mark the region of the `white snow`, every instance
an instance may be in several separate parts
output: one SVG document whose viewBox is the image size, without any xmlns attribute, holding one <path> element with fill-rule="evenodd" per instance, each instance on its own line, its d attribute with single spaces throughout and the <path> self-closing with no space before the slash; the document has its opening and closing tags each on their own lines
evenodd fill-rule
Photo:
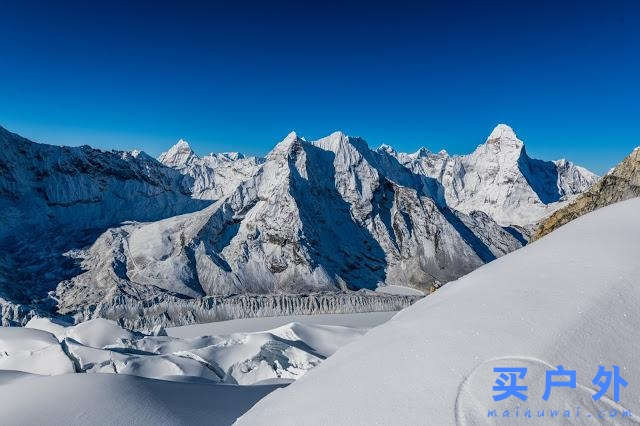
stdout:
<svg viewBox="0 0 640 426">
<path fill-rule="evenodd" d="M 125 375 L 105 374 L 76 374 L 46 377 L 0 371 L 0 389 L 1 423 L 6 426 L 15 425 L 153 425 L 202 424 L 229 425 L 258 400 L 278 387 L 277 385 L 259 386 L 240 386 L 194 382 L 182 383 L 155 380 Z"/>
<path fill-rule="evenodd" d="M 494 423 L 487 418 L 488 410 L 496 408 L 499 415 L 518 406 L 522 415 L 525 409 L 581 409 L 583 418 L 570 420 L 578 424 L 601 424 L 596 414 L 605 409 L 630 410 L 636 417 L 640 412 L 640 366 L 637 359 L 640 348 L 640 286 L 640 225 L 638 221 L 640 199 L 631 199 L 602 209 L 580 218 L 536 242 L 486 265 L 448 285 L 403 311 L 359 340 L 342 348 L 333 356 L 301 380 L 264 398 L 238 421 L 240 425 L 287 424 L 401 424 L 466 425 Z M 497 402 L 492 399 L 496 374 L 491 370 L 497 366 L 528 367 L 528 372 L 522 384 L 528 385 L 527 402 L 512 398 Z M 612 388 L 596 403 L 591 396 L 596 390 L 592 382 L 600 364 L 610 369 L 616 364 L 629 386 L 622 388 L 619 404 L 613 402 Z M 553 387 L 549 401 L 542 401 L 545 371 L 559 365 L 577 372 L 577 389 Z M 620 415 L 608 421 L 618 424 L 638 424 L 640 417 L 622 419 Z M 544 418 L 546 422 L 563 420 Z"/>
<path fill-rule="evenodd" d="M 73 372 L 92 373 L 113 373 L 180 381 L 194 378 L 218 382 L 249 385 L 265 381 L 289 382 L 300 377 L 334 353 L 338 348 L 363 335 L 371 326 L 387 319 L 391 314 L 369 315 L 369 319 L 349 320 L 349 316 L 333 322 L 364 322 L 368 326 L 352 327 L 318 324 L 319 317 L 308 323 L 284 322 L 287 318 L 253 321 L 253 326 L 280 323 L 277 327 L 264 331 L 236 332 L 239 323 L 202 325 L 178 328 L 176 334 L 191 335 L 186 338 L 168 336 L 159 329 L 150 335 L 131 332 L 106 319 L 95 319 L 73 326 L 43 318 L 33 318 L 25 328 L 0 328 L 0 369 L 55 375 Z M 217 335 L 194 335 L 195 330 L 217 331 Z M 332 320 L 324 316 L 328 323 Z"/>
<path fill-rule="evenodd" d="M 0 400 L 3 425 L 78 424 L 230 424 L 264 395 L 299 378 L 343 346 L 362 336 L 368 329 L 389 319 L 396 312 L 378 312 L 363 314 L 297 316 L 238 320 L 173 328 L 167 337 L 159 327 L 152 335 L 128 332 L 112 321 L 98 319 L 72 326 L 60 320 L 35 317 L 23 328 L 0 327 Z M 114 374 L 71 374 L 75 371 L 87 373 L 118 373 Z M 45 377 L 37 374 L 52 375 L 56 377 Z"/>
<path fill-rule="evenodd" d="M 436 179 L 441 186 L 447 205 L 464 213 L 482 211 L 502 226 L 529 226 L 562 206 L 572 197 L 583 192 L 596 182 L 598 178 L 595 174 L 566 160 L 546 161 L 532 159 L 527 155 L 524 142 L 518 138 L 512 128 L 505 124 L 498 124 L 483 144 L 479 145 L 471 154 L 459 156 L 451 156 L 442 151 L 437 154 L 430 153 L 426 150 L 411 154 L 399 153 L 394 155 L 403 165 L 417 174 Z"/>
<path fill-rule="evenodd" d="M 0 370 L 16 370 L 30 373 L 52 375 L 70 373 L 74 372 L 73 364 L 65 354 L 55 336 L 45 331 L 25 328 L 14 328 L 0 327 Z"/>
<path fill-rule="evenodd" d="M 158 157 L 158 161 L 167 166 L 175 169 L 186 177 L 185 182 L 190 181 L 188 185 L 195 198 L 214 200 L 219 199 L 231 193 L 236 186 L 256 173 L 263 159 L 256 157 L 245 157 L 242 153 L 234 152 L 211 153 L 203 157 L 198 156 L 184 140 L 180 139 L 175 145 Z"/>
</svg>

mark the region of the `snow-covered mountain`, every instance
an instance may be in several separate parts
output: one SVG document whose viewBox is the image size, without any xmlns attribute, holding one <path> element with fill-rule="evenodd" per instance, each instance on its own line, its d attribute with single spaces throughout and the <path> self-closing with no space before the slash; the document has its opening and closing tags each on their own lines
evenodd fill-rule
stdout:
<svg viewBox="0 0 640 426">
<path fill-rule="evenodd" d="M 611 170 L 599 181 L 587 191 L 575 198 L 571 203 L 556 211 L 548 217 L 541 221 L 534 235 L 535 239 L 542 237 L 574 219 L 597 209 L 624 200 L 640 196 L 640 147 L 636 147 L 624 160 Z"/>
<path fill-rule="evenodd" d="M 414 424 L 459 425 L 557 423 L 635 425 L 640 421 L 640 365 L 637 361 L 640 332 L 640 287 L 636 284 L 640 273 L 640 225 L 638 221 L 639 198 L 618 203 L 585 215 L 538 241 L 485 266 L 450 284 L 399 313 L 388 322 L 377 327 L 350 345 L 345 346 L 299 381 L 264 398 L 238 420 L 237 425 L 295 425 Z M 575 386 L 552 387 L 548 401 L 543 399 L 546 373 L 559 367 L 575 372 Z M 523 401 L 514 396 L 497 400 L 500 384 L 524 386 Z M 526 368 L 518 380 L 502 380 L 493 369 L 498 367 Z M 616 384 L 595 375 L 604 367 L 611 380 L 613 366 L 618 366 L 621 379 Z M 569 377 L 560 373 L 553 382 L 569 384 Z"/>
<path fill-rule="evenodd" d="M 484 214 L 467 215 L 450 209 L 432 198 L 434 180 L 413 173 L 393 158 L 370 150 L 364 141 L 338 132 L 314 142 L 308 142 L 291 133 L 271 151 L 254 176 L 243 182 L 228 196 L 200 211 L 149 223 L 132 223 L 107 231 L 88 249 L 75 253 L 84 272 L 58 286 L 57 296 L 64 313 L 74 314 L 83 305 L 105 304 L 115 299 L 159 296 L 166 293 L 195 298 L 207 295 L 293 293 L 373 289 L 386 285 L 397 285 L 429 291 L 521 246 L 521 242 Z"/>
<path fill-rule="evenodd" d="M 220 153 L 212 153 L 201 158 L 192 150 L 187 142 L 181 139 L 178 143 L 162 154 L 157 158 L 161 163 L 178 171 L 188 177 L 184 185 L 189 187 L 195 198 L 212 200 L 216 200 L 230 194 L 238 184 L 255 174 L 263 159 L 256 157 L 245 157 L 241 154 L 236 152 Z"/>
<path fill-rule="evenodd" d="M 14 304 L 26 304 L 46 296 L 47 291 L 54 290 L 59 282 L 78 273 L 76 264 L 63 253 L 91 244 L 105 229 L 125 221 L 152 221 L 202 209 L 212 202 L 192 198 L 188 179 L 142 152 L 102 151 L 85 146 L 75 148 L 46 145 L 32 142 L 0 127 L 0 253 L 0 308 L 4 322 L 24 316 L 28 308 L 22 308 Z"/>
<path fill-rule="evenodd" d="M 432 153 L 424 148 L 412 154 L 396 153 L 391 147 L 381 146 L 378 151 L 393 155 L 404 165 L 415 173 L 435 178 L 442 186 L 446 202 L 451 208 L 467 213 L 474 211 L 483 211 L 499 224 L 505 226 L 515 225 L 523 227 L 527 227 L 554 211 L 574 196 L 586 190 L 598 180 L 598 176 L 566 160 L 546 161 L 532 159 L 527 155 L 524 144 L 509 126 L 500 123 L 491 133 L 484 144 L 479 145 L 472 154 L 461 156 L 452 156 L 443 151 Z"/>
<path fill-rule="evenodd" d="M 585 188 L 594 175 L 566 162 L 549 163 L 530 159 L 509 127 L 500 124 L 485 143 L 469 156 L 451 157 L 444 153 L 397 154 L 390 146 L 371 151 L 364 140 L 337 132 L 311 143 L 291 133 L 264 158 L 245 158 L 238 153 L 214 154 L 199 158 L 183 140 L 155 160 L 141 152 L 104 152 L 87 147 L 69 148 L 36 144 L 3 130 L 0 160 L 0 203 L 4 225 L 0 243 L 13 254 L 0 260 L 0 299 L 4 321 L 24 322 L 32 314 L 5 301 L 28 304 L 39 299 L 38 306 L 86 319 L 104 315 L 135 327 L 156 323 L 181 324 L 212 316 L 206 309 L 228 312 L 236 318 L 239 305 L 255 314 L 289 309 L 270 298 L 259 298 L 257 304 L 225 297 L 231 295 L 331 293 L 398 286 L 428 292 L 526 244 L 526 229 L 508 225 L 526 225 L 541 212 L 560 206 L 560 201 Z M 403 306 L 415 299 L 370 297 L 364 293 L 334 306 L 335 311 Z M 328 306 L 306 307 L 309 301 L 338 299 L 313 296 L 300 311 L 327 312 Z M 138 321 L 144 310 L 148 323 Z M 25 229 L 39 229 L 35 235 Z"/>
</svg>

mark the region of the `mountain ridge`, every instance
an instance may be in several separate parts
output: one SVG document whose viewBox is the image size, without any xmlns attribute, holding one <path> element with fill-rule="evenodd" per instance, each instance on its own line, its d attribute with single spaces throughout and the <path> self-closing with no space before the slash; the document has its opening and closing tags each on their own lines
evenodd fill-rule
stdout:
<svg viewBox="0 0 640 426">
<path fill-rule="evenodd" d="M 48 150 L 39 156 L 27 153 L 47 150 L 28 140 L 29 149 L 10 157 L 0 155 L 0 166 L 13 163 L 25 173 L 34 168 L 22 160 L 33 157 L 38 170 L 47 171 L 30 179 L 38 185 L 52 172 L 51 192 L 63 199 L 73 199 L 75 186 L 99 188 L 101 196 L 120 200 L 137 178 L 143 185 L 166 182 L 156 190 L 159 205 L 141 205 L 143 211 L 136 214 L 138 198 L 123 198 L 134 206 L 121 217 L 109 217 L 90 233 L 78 217 L 93 221 L 82 208 L 109 209 L 109 204 L 74 202 L 61 215 L 75 223 L 83 238 L 58 235 L 55 243 L 25 261 L 19 253 L 0 266 L 0 296 L 25 303 L 41 298 L 37 306 L 86 319 L 94 315 L 110 315 L 115 319 L 125 319 L 151 302 L 165 307 L 170 300 L 232 295 L 293 294 L 383 289 L 386 285 L 405 286 L 428 292 L 526 244 L 527 229 L 497 224 L 490 209 L 460 209 L 450 204 L 447 194 L 451 191 L 443 174 L 432 176 L 421 168 L 425 161 L 457 162 L 445 152 L 434 154 L 422 149 L 415 155 L 397 153 L 391 149 L 371 150 L 365 140 L 338 132 L 314 141 L 307 141 L 292 131 L 263 158 L 245 157 L 238 153 L 215 154 L 199 157 L 183 139 L 155 160 L 140 151 L 107 153 L 89 148 L 55 148 L 54 153 L 63 159 L 87 156 L 92 160 L 83 168 L 56 167 Z M 512 170 L 525 152 L 523 143 L 504 126 L 475 151 L 498 150 Z M 10 271 L 28 267 L 37 271 L 49 270 L 49 280 L 30 291 L 11 283 L 34 281 L 35 274 L 18 277 Z M 0 241 L 6 248 L 17 244 L 30 251 L 36 243 L 18 232 Z M 537 163 L 527 158 L 528 171 L 544 189 L 557 183 L 543 178 Z M 19 190 L 10 174 L 0 167 L 0 188 Z M 183 198 L 169 209 L 163 200 L 178 191 Z M 0 206 L 11 205 L 11 191 L 5 190 Z M 11 134 L 3 139 L 5 145 L 19 137 Z M 16 152 L 17 142 L 5 151 Z M 521 176 L 521 186 L 529 183 Z M 16 311 L 8 315 L 15 320 Z"/>
</svg>

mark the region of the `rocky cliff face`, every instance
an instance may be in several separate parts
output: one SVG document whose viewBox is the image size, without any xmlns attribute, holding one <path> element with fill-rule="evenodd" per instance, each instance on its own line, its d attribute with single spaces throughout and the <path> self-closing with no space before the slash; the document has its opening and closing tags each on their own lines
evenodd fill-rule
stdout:
<svg viewBox="0 0 640 426">
<path fill-rule="evenodd" d="M 586 192 L 580 195 L 568 205 L 556 211 L 540 223 L 535 232 L 534 239 L 538 239 L 565 224 L 583 215 L 602 207 L 624 200 L 640 196 L 640 147 L 638 147 L 626 158 Z"/>
</svg>

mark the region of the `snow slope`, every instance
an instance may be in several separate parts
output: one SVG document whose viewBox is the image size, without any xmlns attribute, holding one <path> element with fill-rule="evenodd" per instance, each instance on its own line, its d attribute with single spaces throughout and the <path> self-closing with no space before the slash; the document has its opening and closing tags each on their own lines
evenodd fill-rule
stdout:
<svg viewBox="0 0 640 426">
<path fill-rule="evenodd" d="M 582 409 L 582 417 L 575 424 L 638 424 L 640 417 L 599 419 L 596 415 L 604 409 L 629 410 L 636 416 L 640 413 L 640 366 L 636 360 L 640 349 L 640 286 L 640 225 L 637 220 L 640 200 L 636 198 L 601 209 L 580 218 L 532 244 L 482 267 L 411 306 L 351 345 L 342 348 L 332 357 L 301 380 L 264 398 L 237 422 L 241 425 L 288 424 L 423 424 L 446 425 L 496 424 L 487 418 L 488 410 L 495 408 L 500 415 L 519 406 L 521 416 L 525 409 Z M 492 387 L 496 378 L 491 368 L 500 366 L 527 367 L 528 401 L 512 398 L 494 403 Z M 618 366 L 628 386 L 622 389 L 619 404 L 613 402 L 612 388 L 596 403 L 591 397 L 596 388 L 591 382 L 599 366 Z M 542 401 L 545 371 L 559 365 L 577 371 L 577 389 L 553 387 L 549 401 Z M 546 417 L 541 423 L 563 421 Z"/>
<path fill-rule="evenodd" d="M 2 409 L 2 424 L 7 426 L 14 425 L 26 426 L 47 425 L 150 425 L 204 424 L 229 425 L 263 396 L 276 389 L 279 385 L 243 386 L 203 383 L 178 383 L 124 375 L 104 374 L 76 374 L 47 377 L 12 372 L 0 371 L 0 398 Z"/>
</svg>

